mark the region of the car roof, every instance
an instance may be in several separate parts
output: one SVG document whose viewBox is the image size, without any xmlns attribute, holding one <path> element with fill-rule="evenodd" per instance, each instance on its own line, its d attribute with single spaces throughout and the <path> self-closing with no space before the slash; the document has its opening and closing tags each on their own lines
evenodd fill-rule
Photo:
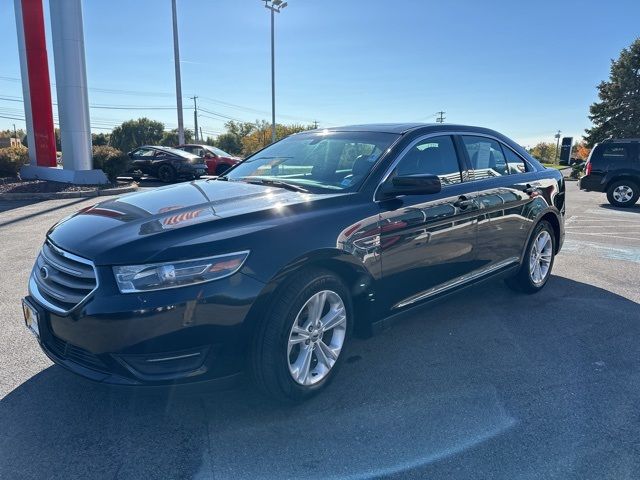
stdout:
<svg viewBox="0 0 640 480">
<path fill-rule="evenodd" d="M 412 131 L 421 130 L 425 132 L 434 131 L 452 131 L 485 133 L 501 137 L 504 137 L 500 133 L 487 128 L 475 126 L 457 124 L 431 123 L 421 123 L 415 122 L 413 123 L 379 123 L 350 125 L 335 127 L 330 127 L 322 129 L 310 130 L 309 132 L 329 131 L 360 132 L 374 132 L 398 134 L 404 134 Z"/>
</svg>

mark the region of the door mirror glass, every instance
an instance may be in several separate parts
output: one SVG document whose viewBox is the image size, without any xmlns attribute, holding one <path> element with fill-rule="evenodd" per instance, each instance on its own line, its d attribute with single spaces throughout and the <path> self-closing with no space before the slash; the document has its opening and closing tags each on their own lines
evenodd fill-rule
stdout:
<svg viewBox="0 0 640 480">
<path fill-rule="evenodd" d="M 434 194 L 440 192 L 442 187 L 440 178 L 436 175 L 428 174 L 414 174 L 410 175 L 396 176 L 383 186 L 382 192 L 386 197 L 404 195 L 421 195 Z"/>
</svg>

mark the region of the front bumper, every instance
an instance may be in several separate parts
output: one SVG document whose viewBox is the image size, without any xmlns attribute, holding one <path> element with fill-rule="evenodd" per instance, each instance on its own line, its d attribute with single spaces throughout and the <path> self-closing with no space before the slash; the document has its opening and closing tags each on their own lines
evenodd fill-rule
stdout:
<svg viewBox="0 0 640 480">
<path fill-rule="evenodd" d="M 95 381 L 123 385 L 159 385 L 228 378 L 242 371 L 252 328 L 248 319 L 250 310 L 265 285 L 248 276 L 238 273 L 230 277 L 203 284 L 142 294 L 120 294 L 114 284 L 104 284 L 86 300 L 67 314 L 61 314 L 48 310 L 32 296 L 28 298 L 31 304 L 36 304 L 39 312 L 40 346 L 52 361 L 80 375 Z"/>
</svg>

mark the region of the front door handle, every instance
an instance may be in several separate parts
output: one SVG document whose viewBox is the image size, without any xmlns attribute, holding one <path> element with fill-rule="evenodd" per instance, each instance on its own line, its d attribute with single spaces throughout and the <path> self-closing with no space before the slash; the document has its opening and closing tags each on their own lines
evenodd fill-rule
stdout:
<svg viewBox="0 0 640 480">
<path fill-rule="evenodd" d="M 453 204 L 454 207 L 462 209 L 465 209 L 470 206 L 475 202 L 471 199 L 470 199 L 463 195 L 462 195 L 458 197 L 458 198 Z"/>
</svg>

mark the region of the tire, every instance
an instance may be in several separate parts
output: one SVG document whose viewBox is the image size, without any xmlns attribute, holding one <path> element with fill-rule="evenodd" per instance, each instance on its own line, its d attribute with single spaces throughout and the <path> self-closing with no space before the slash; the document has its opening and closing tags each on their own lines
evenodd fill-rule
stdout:
<svg viewBox="0 0 640 480">
<path fill-rule="evenodd" d="M 295 275 L 276 293 L 266 314 L 257 326 L 251 347 L 250 358 L 251 373 L 257 387 L 271 397 L 280 401 L 297 402 L 307 399 L 324 389 L 334 377 L 344 358 L 353 327 L 352 304 L 348 289 L 339 277 L 328 271 L 320 269 L 310 269 Z M 324 296 L 324 304 L 319 320 L 326 322 L 333 317 L 335 325 L 322 333 L 323 327 L 309 331 L 305 324 L 309 324 L 311 318 L 319 318 L 312 314 L 314 307 L 322 302 Z M 325 347 L 338 358 L 331 360 Z M 340 313 L 340 305 L 343 309 L 342 319 Z M 294 332 L 294 324 L 300 328 Z"/>
<path fill-rule="evenodd" d="M 531 236 L 526 249 L 520 269 L 516 275 L 506 280 L 507 285 L 514 290 L 525 293 L 533 294 L 542 290 L 546 284 L 551 274 L 554 262 L 556 249 L 556 239 L 554 230 L 550 223 L 543 219 L 535 228 Z M 537 250 L 542 247 L 543 254 L 538 256 L 533 249 Z M 534 261 L 534 254 L 539 260 Z"/>
<path fill-rule="evenodd" d="M 215 170 L 215 174 L 216 176 L 220 176 L 224 174 L 228 169 L 229 171 L 230 166 L 222 164 L 220 165 L 218 165 Z"/>
<path fill-rule="evenodd" d="M 640 195 L 640 189 L 635 182 L 628 180 L 620 180 L 612 183 L 607 190 L 607 198 L 610 204 L 617 207 L 632 207 L 637 201 Z"/>
<path fill-rule="evenodd" d="M 164 164 L 159 167 L 157 172 L 157 176 L 159 180 L 165 183 L 170 183 L 175 181 L 177 177 L 176 171 L 172 166 L 167 164 Z"/>
</svg>

